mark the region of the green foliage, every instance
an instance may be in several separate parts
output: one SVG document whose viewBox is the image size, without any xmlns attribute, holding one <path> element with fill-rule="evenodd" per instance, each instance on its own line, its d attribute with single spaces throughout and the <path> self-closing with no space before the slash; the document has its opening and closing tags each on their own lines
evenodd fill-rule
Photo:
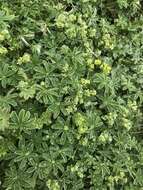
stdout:
<svg viewBox="0 0 143 190">
<path fill-rule="evenodd" d="M 142 1 L 138 0 L 24 0 L 0 0 L 0 121 L 0 190 L 111 190 L 141 190 L 143 186 L 143 137 L 142 133 L 143 113 L 143 34 L 142 30 L 143 24 Z"/>
</svg>

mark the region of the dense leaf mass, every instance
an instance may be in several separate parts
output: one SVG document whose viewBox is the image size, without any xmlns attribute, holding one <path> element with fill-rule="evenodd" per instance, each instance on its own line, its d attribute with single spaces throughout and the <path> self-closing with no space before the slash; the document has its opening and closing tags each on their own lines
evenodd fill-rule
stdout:
<svg viewBox="0 0 143 190">
<path fill-rule="evenodd" d="M 142 1 L 136 0 L 0 0 L 0 11 L 0 190 L 143 190 L 143 88 L 143 16 L 142 11 L 143 5 Z"/>
</svg>

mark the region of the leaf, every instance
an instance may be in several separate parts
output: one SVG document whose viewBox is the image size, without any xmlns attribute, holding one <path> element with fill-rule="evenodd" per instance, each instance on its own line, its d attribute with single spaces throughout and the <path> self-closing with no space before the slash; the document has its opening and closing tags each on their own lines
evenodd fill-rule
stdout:
<svg viewBox="0 0 143 190">
<path fill-rule="evenodd" d="M 23 108 L 22 111 L 21 109 L 18 115 L 15 111 L 11 113 L 11 123 L 12 127 L 19 129 L 21 129 L 21 130 L 25 128 L 27 128 L 27 130 L 30 126 L 32 121 L 30 117 L 30 113 L 29 111 L 25 111 Z"/>
<path fill-rule="evenodd" d="M 9 120 L 10 116 L 8 110 L 6 109 L 0 109 L 0 131 L 3 131 L 7 129 L 8 127 L 9 129 Z"/>
<path fill-rule="evenodd" d="M 10 21 L 14 19 L 16 17 L 13 15 L 4 15 L 6 14 L 2 11 L 0 11 L 0 22 L 5 21 Z"/>
</svg>

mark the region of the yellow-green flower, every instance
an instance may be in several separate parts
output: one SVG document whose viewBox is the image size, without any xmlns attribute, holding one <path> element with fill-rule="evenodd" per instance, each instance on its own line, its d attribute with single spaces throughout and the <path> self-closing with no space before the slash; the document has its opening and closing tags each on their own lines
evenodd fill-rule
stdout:
<svg viewBox="0 0 143 190">
<path fill-rule="evenodd" d="M 129 100 L 128 103 L 129 110 L 130 109 L 134 111 L 137 111 L 138 108 L 137 103 L 138 102 L 134 101 Z"/>
<path fill-rule="evenodd" d="M 28 63 L 26 62 L 30 62 L 31 58 L 30 54 L 26 53 L 25 53 L 23 57 L 23 62 Z"/>
<path fill-rule="evenodd" d="M 100 134 L 99 139 L 98 137 L 99 142 L 104 143 L 113 141 L 112 140 L 112 136 L 106 132 L 104 132 Z"/>
<path fill-rule="evenodd" d="M 103 62 L 99 59 L 96 59 L 94 62 L 94 63 L 96 66 L 100 66 L 102 63 Z"/>
<path fill-rule="evenodd" d="M 132 124 L 129 119 L 125 118 L 123 118 L 122 121 L 123 127 L 127 129 L 128 130 L 130 130 L 132 128 Z"/>
<path fill-rule="evenodd" d="M 69 69 L 69 65 L 66 63 L 63 67 L 63 72 L 67 72 Z"/>
<path fill-rule="evenodd" d="M 5 47 L 0 47 L 0 55 L 5 55 L 8 51 Z"/>
<path fill-rule="evenodd" d="M 69 114 L 73 112 L 73 108 L 70 106 L 69 105 L 66 109 L 67 113 Z"/>
<path fill-rule="evenodd" d="M 68 19 L 71 23 L 72 22 L 76 21 L 76 16 L 72 14 L 70 15 L 69 15 Z"/>
<path fill-rule="evenodd" d="M 92 57 L 91 59 L 90 57 L 87 61 L 88 68 L 89 67 L 92 71 L 94 69 L 94 65 Z"/>
<path fill-rule="evenodd" d="M 84 39 L 86 38 L 87 32 L 86 27 L 85 29 L 83 25 L 79 30 L 80 32 L 81 37 Z"/>
<path fill-rule="evenodd" d="M 64 127 L 65 132 L 66 131 L 70 130 L 69 129 L 69 128 L 66 124 Z"/>
<path fill-rule="evenodd" d="M 105 48 L 108 48 L 112 50 L 114 48 L 114 44 L 113 41 L 115 40 L 111 38 L 110 34 L 105 34 L 103 37 L 104 45 L 105 43 Z"/>
<path fill-rule="evenodd" d="M 49 179 L 46 183 L 46 185 L 49 189 L 54 190 L 60 190 L 60 186 L 57 180 L 53 180 Z"/>
<path fill-rule="evenodd" d="M 90 29 L 89 34 L 90 37 L 95 37 L 96 35 L 96 29 Z"/>
<path fill-rule="evenodd" d="M 9 33 L 8 30 L 2 30 L 0 33 L 0 41 L 4 41 L 5 39 L 9 37 Z"/>
<path fill-rule="evenodd" d="M 90 90 L 88 89 L 84 91 L 86 96 L 89 97 L 90 97 Z"/>
<path fill-rule="evenodd" d="M 100 67 L 103 71 L 103 73 L 108 74 L 110 73 L 112 69 L 111 66 L 107 65 L 109 64 L 103 63 Z"/>
<path fill-rule="evenodd" d="M 66 15 L 65 14 L 60 14 L 57 18 L 56 20 L 56 24 L 58 28 L 64 28 L 66 21 Z"/>
<path fill-rule="evenodd" d="M 81 79 L 81 83 L 83 86 L 89 84 L 90 84 L 90 80 L 82 78 Z"/>
<path fill-rule="evenodd" d="M 81 138 L 80 143 L 84 146 L 86 146 L 88 143 L 88 139 L 86 137 L 82 139 Z"/>
<path fill-rule="evenodd" d="M 77 114 L 77 118 L 76 122 L 78 126 L 80 126 L 84 125 L 85 119 L 80 113 Z"/>
<path fill-rule="evenodd" d="M 1 32 L 0 34 L 0 41 L 2 41 L 6 38 L 5 37 Z"/>
<path fill-rule="evenodd" d="M 96 90 L 90 90 L 88 89 L 84 91 L 86 96 L 90 97 L 91 96 L 95 96 L 96 94 Z"/>
<path fill-rule="evenodd" d="M 77 20 L 80 25 L 83 21 L 81 15 L 79 15 L 78 18 L 78 20 Z"/>
<path fill-rule="evenodd" d="M 18 64 L 27 63 L 31 61 L 31 57 L 30 54 L 26 53 L 24 55 L 18 59 Z"/>
<path fill-rule="evenodd" d="M 90 94 L 91 96 L 95 96 L 97 94 L 96 90 L 90 90 Z"/>
<path fill-rule="evenodd" d="M 80 126 L 78 129 L 79 134 L 82 134 L 87 133 L 85 132 L 89 129 L 85 126 Z"/>
<path fill-rule="evenodd" d="M 77 31 L 75 30 L 77 30 L 75 26 L 73 24 L 71 27 L 66 30 L 66 33 L 69 38 L 75 38 L 77 34 Z"/>
</svg>

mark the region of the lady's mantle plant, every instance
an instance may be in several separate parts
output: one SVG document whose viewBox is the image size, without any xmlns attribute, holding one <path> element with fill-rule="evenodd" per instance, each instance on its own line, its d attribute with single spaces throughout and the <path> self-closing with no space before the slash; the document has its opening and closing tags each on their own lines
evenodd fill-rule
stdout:
<svg viewBox="0 0 143 190">
<path fill-rule="evenodd" d="M 0 0 L 0 11 L 0 190 L 111 190 L 141 190 L 143 186 L 143 137 L 142 132 L 143 120 L 143 26 L 142 1 L 135 0 L 20 0 Z"/>
</svg>

